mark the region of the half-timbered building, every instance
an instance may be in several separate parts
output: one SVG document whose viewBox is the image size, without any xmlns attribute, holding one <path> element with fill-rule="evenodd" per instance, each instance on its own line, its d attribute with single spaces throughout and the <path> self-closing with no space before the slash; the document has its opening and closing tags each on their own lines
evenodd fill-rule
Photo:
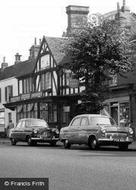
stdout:
<svg viewBox="0 0 136 190">
<path fill-rule="evenodd" d="M 69 123 L 70 120 L 73 116 L 75 112 L 76 104 L 78 104 L 79 98 L 79 94 L 84 88 L 79 86 L 77 81 L 71 77 L 71 73 L 69 70 L 63 69 L 62 65 L 67 62 L 68 58 L 66 58 L 63 49 L 66 42 L 67 38 L 44 37 L 42 41 L 38 55 L 34 65 L 28 63 L 27 68 L 25 68 L 25 73 L 23 70 L 16 76 L 18 80 L 18 96 L 13 96 L 5 106 L 12 109 L 16 109 L 17 117 L 17 122 L 21 118 L 28 117 L 43 118 L 48 122 L 51 127 L 57 126 L 59 128 Z"/>
<path fill-rule="evenodd" d="M 63 51 L 64 46 L 68 38 L 44 37 L 41 43 L 40 50 L 38 49 L 39 47 L 35 45 L 30 50 L 30 54 L 29 63 L 22 66 L 20 72 L 16 73 L 16 77 L 18 81 L 18 95 L 11 97 L 5 105 L 7 108 L 16 110 L 16 118 L 17 122 L 20 118 L 28 117 L 43 118 L 48 122 L 51 127 L 57 126 L 60 128 L 69 123 L 70 119 L 72 118 L 75 113 L 75 108 L 78 103 L 79 99 L 79 94 L 83 89 L 83 87 L 79 86 L 77 80 L 72 78 L 72 75 L 70 71 L 63 68 L 63 63 L 66 63 L 69 59 L 65 55 Z M 78 29 L 83 24 L 87 21 L 87 16 L 89 12 L 89 7 L 83 6 L 75 6 L 71 5 L 66 8 L 66 12 L 68 16 L 68 24 L 67 31 L 64 36 L 70 36 L 71 32 Z M 38 59 L 30 59 L 33 57 Z M 36 55 L 39 50 L 38 56 Z"/>
<path fill-rule="evenodd" d="M 80 102 L 80 98 L 79 94 L 84 88 L 78 85 L 78 80 L 72 79 L 72 75 L 70 71 L 63 68 L 63 64 L 70 60 L 65 55 L 63 51 L 64 46 L 67 41 L 67 38 L 44 37 L 41 44 L 39 52 L 37 58 L 33 64 L 27 64 L 17 76 L 18 82 L 18 96 L 11 97 L 9 101 L 5 106 L 9 108 L 16 109 L 17 117 L 17 122 L 20 118 L 27 117 L 32 117 L 43 118 L 48 121 L 48 122 L 51 127 L 56 126 L 60 128 L 68 124 L 71 118 L 75 115 L 76 111 L 76 107 Z M 127 79 L 122 78 L 117 76 L 113 76 L 113 80 L 109 81 L 111 82 L 110 87 L 109 86 L 110 91 L 106 98 L 107 108 L 109 112 L 116 121 L 120 125 L 122 118 L 130 119 L 135 126 L 136 121 L 135 117 L 136 113 L 135 104 L 136 106 L 135 96 L 135 71 L 128 73 Z M 66 12 L 68 15 L 68 26 L 66 34 L 63 36 L 70 36 L 72 30 L 76 29 L 82 24 L 79 24 L 79 20 L 85 22 L 88 14 L 88 7 L 74 6 L 69 6 L 66 8 Z M 136 22 L 136 18 L 135 14 L 130 12 L 129 8 L 125 5 L 125 1 L 123 1 L 123 6 L 116 11 L 115 10 L 115 14 L 110 17 L 111 14 L 105 17 L 109 19 L 113 19 L 117 17 L 123 24 L 127 24 L 127 29 L 132 27 L 132 31 L 135 31 Z M 84 19 L 79 19 L 81 17 Z"/>
</svg>

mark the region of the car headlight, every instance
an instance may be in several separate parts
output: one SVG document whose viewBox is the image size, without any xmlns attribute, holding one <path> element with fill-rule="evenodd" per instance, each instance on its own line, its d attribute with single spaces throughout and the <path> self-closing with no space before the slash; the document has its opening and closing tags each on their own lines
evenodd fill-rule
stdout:
<svg viewBox="0 0 136 190">
<path fill-rule="evenodd" d="M 132 134 L 134 133 L 132 129 L 133 128 L 129 128 L 129 134 L 133 135 Z"/>
<path fill-rule="evenodd" d="M 106 133 L 106 129 L 105 128 L 101 128 L 101 131 L 104 135 Z"/>
<path fill-rule="evenodd" d="M 50 130 L 52 131 L 51 132 L 58 134 L 59 134 L 59 130 L 55 128 L 54 128 Z"/>
<path fill-rule="evenodd" d="M 57 128 L 55 132 L 57 133 L 55 134 L 59 134 L 59 130 Z"/>
<path fill-rule="evenodd" d="M 35 130 L 33 131 L 35 135 L 36 134 L 38 133 L 38 130 Z"/>
</svg>

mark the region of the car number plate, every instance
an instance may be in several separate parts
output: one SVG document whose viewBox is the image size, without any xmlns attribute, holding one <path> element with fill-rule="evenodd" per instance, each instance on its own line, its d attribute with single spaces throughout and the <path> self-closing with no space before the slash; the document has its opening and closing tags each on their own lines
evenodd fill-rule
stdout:
<svg viewBox="0 0 136 190">
<path fill-rule="evenodd" d="M 124 142 L 126 140 L 123 138 L 119 138 L 117 139 L 113 139 L 116 141 L 120 142 Z"/>
<path fill-rule="evenodd" d="M 125 139 L 123 138 L 121 138 L 120 141 L 125 141 Z"/>
<path fill-rule="evenodd" d="M 46 139 L 47 138 L 47 134 L 43 134 L 45 135 L 41 135 L 41 137 L 42 139 Z"/>
</svg>

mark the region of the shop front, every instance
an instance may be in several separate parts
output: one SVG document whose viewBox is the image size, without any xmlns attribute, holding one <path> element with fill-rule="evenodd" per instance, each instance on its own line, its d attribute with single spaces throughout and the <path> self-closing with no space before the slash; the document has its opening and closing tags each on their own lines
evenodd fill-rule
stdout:
<svg viewBox="0 0 136 190">
<path fill-rule="evenodd" d="M 67 126 L 74 115 L 75 106 L 77 102 L 77 97 L 75 96 L 56 96 L 44 97 L 42 93 L 41 92 L 37 93 L 27 94 L 19 95 L 21 96 L 11 98 L 11 102 L 8 103 L 4 106 L 7 108 L 16 110 L 16 119 L 18 123 L 19 119 L 26 118 L 40 118 L 46 120 L 51 128 L 53 127 L 57 127 L 59 129 L 65 126 Z M 18 101 L 13 101 L 16 100 Z"/>
<path fill-rule="evenodd" d="M 125 126 L 125 124 L 129 122 L 131 118 L 130 117 L 130 103 L 129 96 L 125 96 L 127 97 L 122 97 L 109 99 L 105 101 L 106 105 L 106 108 L 109 113 L 114 119 L 119 126 Z"/>
</svg>

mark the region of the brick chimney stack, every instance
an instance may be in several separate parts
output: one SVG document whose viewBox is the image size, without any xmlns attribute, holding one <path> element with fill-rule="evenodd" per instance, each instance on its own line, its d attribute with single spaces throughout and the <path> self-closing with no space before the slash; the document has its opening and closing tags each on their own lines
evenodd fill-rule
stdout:
<svg viewBox="0 0 136 190">
<path fill-rule="evenodd" d="M 127 6 L 126 5 L 126 0 L 123 0 L 123 4 L 121 9 L 123 13 L 124 12 L 130 12 L 130 8 Z"/>
<path fill-rule="evenodd" d="M 19 63 L 20 61 L 21 63 L 21 56 L 23 56 L 18 53 L 16 53 L 15 58 L 15 64 Z"/>
<path fill-rule="evenodd" d="M 87 17 L 89 12 L 89 8 L 88 6 L 84 6 L 68 5 L 70 6 L 66 7 L 66 12 L 68 16 L 68 23 L 67 32 L 66 36 L 70 36 L 71 33 L 78 29 L 81 29 L 87 22 Z"/>
<path fill-rule="evenodd" d="M 35 37 L 34 41 L 34 45 L 32 45 L 32 46 L 29 51 L 30 51 L 30 54 L 29 59 L 34 60 L 36 59 L 39 51 L 40 45 L 41 44 L 37 45 L 37 41 Z M 41 43 L 41 41 L 38 42 Z"/>
<path fill-rule="evenodd" d="M 8 63 L 6 63 L 5 59 L 7 58 L 3 57 L 3 62 L 1 64 L 1 69 L 3 70 L 8 67 Z"/>
</svg>

